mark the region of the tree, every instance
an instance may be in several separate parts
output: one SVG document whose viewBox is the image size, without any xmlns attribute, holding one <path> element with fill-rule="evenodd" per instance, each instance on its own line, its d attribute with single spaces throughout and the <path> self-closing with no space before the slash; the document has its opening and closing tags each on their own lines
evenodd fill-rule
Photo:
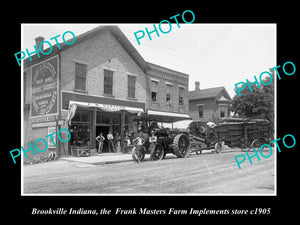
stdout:
<svg viewBox="0 0 300 225">
<path fill-rule="evenodd" d="M 257 87 L 257 85 L 251 85 L 252 90 L 253 88 L 252 93 L 247 86 L 241 93 L 241 98 L 237 93 L 235 88 L 235 95 L 232 102 L 231 109 L 235 116 L 241 117 L 262 118 L 269 120 L 273 129 L 274 129 L 274 81 L 268 85 L 264 85 L 260 83 L 260 88 Z M 269 83 L 271 77 L 267 77 L 263 79 L 263 83 Z"/>
</svg>

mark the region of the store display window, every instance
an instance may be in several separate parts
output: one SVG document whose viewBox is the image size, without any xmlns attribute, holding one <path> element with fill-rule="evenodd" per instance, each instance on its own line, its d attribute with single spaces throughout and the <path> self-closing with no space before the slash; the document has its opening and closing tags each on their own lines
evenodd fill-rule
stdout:
<svg viewBox="0 0 300 225">
<path fill-rule="evenodd" d="M 72 123 L 70 127 L 69 128 L 71 134 L 71 138 L 70 140 L 71 146 L 78 146 L 78 147 L 91 145 L 91 115 L 92 111 L 81 110 L 77 110 L 75 115 L 73 119 L 72 118 Z"/>
</svg>

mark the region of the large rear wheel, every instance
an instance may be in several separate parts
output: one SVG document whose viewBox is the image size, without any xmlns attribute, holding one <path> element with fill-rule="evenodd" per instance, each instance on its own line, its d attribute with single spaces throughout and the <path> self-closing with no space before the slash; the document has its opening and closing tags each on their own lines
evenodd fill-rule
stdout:
<svg viewBox="0 0 300 225">
<path fill-rule="evenodd" d="M 187 135 L 183 134 L 177 134 L 174 138 L 173 140 L 172 147 L 175 155 L 180 158 L 188 157 L 189 156 L 190 146 L 189 137 Z"/>
</svg>

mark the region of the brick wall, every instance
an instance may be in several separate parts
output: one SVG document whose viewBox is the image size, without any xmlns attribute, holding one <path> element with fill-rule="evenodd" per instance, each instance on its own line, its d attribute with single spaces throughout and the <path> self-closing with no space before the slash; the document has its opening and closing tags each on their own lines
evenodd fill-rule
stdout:
<svg viewBox="0 0 300 225">
<path fill-rule="evenodd" d="M 199 104 L 203 104 L 203 116 L 202 120 L 206 121 L 210 121 L 214 118 L 213 117 L 217 115 L 216 113 L 218 106 L 217 108 L 217 104 L 215 100 L 195 100 L 191 101 L 190 99 L 189 104 L 189 115 L 195 120 L 199 120 L 199 114 L 198 110 L 199 110 L 197 105 Z"/>
<path fill-rule="evenodd" d="M 198 104 L 203 104 L 203 118 L 200 119 L 204 121 L 209 121 L 218 122 L 220 119 L 220 109 L 219 105 L 221 105 L 214 99 L 210 99 L 212 100 L 190 100 L 189 103 L 189 115 L 195 120 L 199 120 Z M 229 117 L 228 111 L 226 108 L 225 113 L 225 117 Z M 226 104 L 228 109 L 229 105 L 227 104 Z"/>
<path fill-rule="evenodd" d="M 61 99 L 61 91 L 75 91 L 75 62 L 87 65 L 86 90 L 84 94 L 98 96 L 103 96 L 104 82 L 104 69 L 110 69 L 114 71 L 113 80 L 113 96 L 117 99 L 127 100 L 127 76 L 132 75 L 136 76 L 136 97 L 133 101 L 146 102 L 146 75 L 118 41 L 115 38 L 109 31 L 104 31 L 87 40 L 73 46 L 60 52 L 60 90 L 58 98 Z M 29 115 L 31 109 L 24 109 L 24 127 L 23 131 L 24 141 L 23 145 L 25 149 L 29 149 L 29 142 L 34 146 L 34 142 L 39 138 L 44 138 L 48 133 L 48 127 L 36 128 L 32 128 L 32 120 Z M 25 97 L 24 102 L 30 104 L 31 81 L 32 79 L 31 72 L 31 66 L 24 69 L 26 74 L 25 83 Z M 36 155 L 33 155 L 31 151 L 27 153 L 28 159 L 25 159 L 25 163 L 47 155 L 53 150 L 49 149 L 42 153 L 36 151 Z M 68 143 L 60 143 L 61 154 L 65 154 L 64 149 L 66 151 Z M 61 118 L 65 120 L 66 114 L 66 110 L 61 110 Z M 38 142 L 37 146 L 40 150 L 44 148 L 43 142 Z M 66 123 L 57 129 L 68 128 Z"/>
<path fill-rule="evenodd" d="M 113 76 L 113 94 L 112 98 L 141 102 L 146 104 L 146 108 L 157 110 L 184 113 L 188 113 L 188 101 L 187 97 L 188 85 L 188 76 L 175 71 L 169 71 L 165 68 L 156 71 L 152 70 L 147 75 L 143 71 L 116 38 L 107 30 L 96 34 L 92 37 L 60 52 L 59 68 L 60 76 L 58 100 L 61 101 L 61 91 L 75 92 L 75 63 L 87 64 L 86 90 L 83 94 L 95 96 L 108 97 L 104 95 L 104 69 L 108 69 L 114 71 Z M 33 144 L 39 138 L 44 138 L 48 133 L 48 127 L 36 128 L 32 128 L 32 120 L 29 115 L 31 109 L 24 109 L 24 141 L 23 145 L 25 149 L 29 149 L 29 143 Z M 25 96 L 24 103 L 30 104 L 30 95 L 32 75 L 30 65 L 23 70 L 26 72 L 25 85 Z M 150 86 L 151 78 L 160 79 L 158 98 L 158 103 L 151 103 L 151 93 Z M 135 99 L 128 99 L 127 81 L 128 75 L 136 76 L 136 80 Z M 172 105 L 169 107 L 166 103 L 166 82 L 172 83 Z M 48 154 L 52 150 L 48 150 L 42 153 L 36 152 L 36 157 L 30 152 L 27 153 L 28 157 L 25 161 L 30 161 L 34 158 L 39 158 Z M 178 86 L 184 87 L 184 107 L 179 106 L 179 91 Z M 59 143 L 62 155 L 67 148 L 68 143 Z M 61 119 L 66 118 L 66 110 L 61 110 Z M 38 142 L 38 148 L 43 150 L 43 142 Z M 66 123 L 57 129 L 68 128 Z M 53 57 L 53 54 L 48 57 Z"/>
<path fill-rule="evenodd" d="M 86 41 L 82 42 L 74 47 L 66 50 L 61 53 L 61 73 L 62 77 L 61 84 L 62 90 L 75 91 L 75 63 L 77 62 L 87 65 L 87 73 L 86 94 L 100 96 L 104 96 L 104 69 L 109 69 L 114 71 L 113 78 L 113 97 L 127 100 L 127 76 L 131 74 L 136 76 L 136 100 L 144 102 L 146 101 L 146 75 L 129 55 L 119 42 L 114 37 L 110 32 L 106 31 Z"/>
<path fill-rule="evenodd" d="M 188 76 L 182 75 L 181 76 L 176 73 L 172 73 L 171 69 L 168 73 L 164 71 L 160 71 L 155 69 L 156 70 L 151 70 L 147 72 L 148 77 L 147 82 L 147 99 L 146 106 L 148 109 L 161 111 L 165 111 L 177 113 L 188 113 L 188 100 L 187 96 L 188 86 Z M 151 79 L 159 81 L 157 89 L 157 99 L 154 103 L 151 98 Z M 171 105 L 166 104 L 166 97 L 167 91 L 166 84 L 172 84 L 172 95 L 171 99 L 172 103 Z M 179 106 L 179 87 L 184 87 L 184 106 Z"/>
</svg>

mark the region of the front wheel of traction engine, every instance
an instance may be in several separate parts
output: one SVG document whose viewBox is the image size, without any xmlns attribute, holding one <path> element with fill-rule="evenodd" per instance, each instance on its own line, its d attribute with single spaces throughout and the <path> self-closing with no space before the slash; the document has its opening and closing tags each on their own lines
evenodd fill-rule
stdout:
<svg viewBox="0 0 300 225">
<path fill-rule="evenodd" d="M 145 157 L 145 153 L 141 147 L 134 147 L 132 150 L 132 157 L 134 161 L 138 162 L 143 161 Z"/>
<path fill-rule="evenodd" d="M 172 147 L 175 155 L 180 158 L 188 157 L 189 156 L 190 146 L 189 137 L 187 135 L 183 134 L 178 134 L 174 137 Z"/>
<path fill-rule="evenodd" d="M 155 148 L 152 154 L 152 160 L 159 160 L 163 159 L 165 155 L 165 150 L 164 152 L 163 146 L 162 146 L 159 144 L 158 143 L 155 147 Z"/>
</svg>

